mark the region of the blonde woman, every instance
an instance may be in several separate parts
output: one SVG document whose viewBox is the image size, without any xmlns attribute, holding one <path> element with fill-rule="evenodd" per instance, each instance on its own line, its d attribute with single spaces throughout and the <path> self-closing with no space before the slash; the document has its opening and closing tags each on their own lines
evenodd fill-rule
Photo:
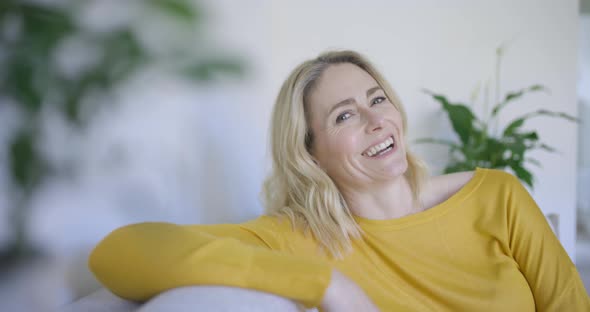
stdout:
<svg viewBox="0 0 590 312">
<path fill-rule="evenodd" d="M 267 213 L 258 219 L 241 224 L 199 225 L 186 226 L 162 223 L 144 223 L 126 226 L 113 232 L 98 245 L 90 256 L 89 265 L 99 280 L 114 293 L 124 298 L 141 301 L 169 289 L 190 285 L 223 285 L 254 289 L 279 295 L 325 311 L 590 311 L 590 301 L 578 273 L 535 203 L 516 178 L 504 172 L 485 169 L 428 178 L 423 164 L 409 150 L 405 139 L 406 117 L 401 103 L 388 83 L 364 57 L 353 51 L 335 51 L 325 53 L 296 67 L 284 83 L 275 102 L 271 125 L 272 172 L 264 184 Z"/>
</svg>

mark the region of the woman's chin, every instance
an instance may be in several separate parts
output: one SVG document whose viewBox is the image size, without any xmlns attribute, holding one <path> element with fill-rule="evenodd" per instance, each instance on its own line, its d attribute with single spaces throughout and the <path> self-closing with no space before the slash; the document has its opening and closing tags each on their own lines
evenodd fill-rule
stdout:
<svg viewBox="0 0 590 312">
<path fill-rule="evenodd" d="M 393 178 L 396 178 L 404 175 L 406 172 L 408 168 L 408 164 L 407 159 L 403 158 L 405 159 L 389 164 L 387 169 L 385 171 L 389 173 L 387 174 Z"/>
</svg>

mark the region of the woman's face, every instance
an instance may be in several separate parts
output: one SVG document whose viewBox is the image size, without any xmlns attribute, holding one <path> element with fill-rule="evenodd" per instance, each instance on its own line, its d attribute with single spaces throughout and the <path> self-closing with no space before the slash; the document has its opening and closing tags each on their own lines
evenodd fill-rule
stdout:
<svg viewBox="0 0 590 312">
<path fill-rule="evenodd" d="M 366 72 L 357 66 L 349 63 L 330 65 L 323 73 L 315 88 L 308 98 L 308 104 L 313 140 L 311 153 L 317 162 L 340 187 L 366 186 L 376 182 L 390 180 L 403 174 L 407 168 L 407 163 L 401 114 L 389 100 L 376 81 Z"/>
</svg>

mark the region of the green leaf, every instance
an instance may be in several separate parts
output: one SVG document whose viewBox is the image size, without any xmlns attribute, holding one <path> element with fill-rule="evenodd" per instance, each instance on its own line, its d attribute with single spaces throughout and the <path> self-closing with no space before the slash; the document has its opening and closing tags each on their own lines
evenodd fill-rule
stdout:
<svg viewBox="0 0 590 312">
<path fill-rule="evenodd" d="M 152 0 L 148 3 L 157 9 L 172 16 L 183 20 L 187 22 L 195 22 L 199 16 L 197 11 L 188 1 L 184 0 Z"/>
<path fill-rule="evenodd" d="M 533 188 L 533 179 L 532 175 L 528 170 L 521 166 L 517 164 L 511 164 L 511 168 L 519 179 L 521 180 L 532 188 Z"/>
<path fill-rule="evenodd" d="M 60 40 L 64 38 L 74 31 L 75 26 L 71 17 L 59 8 L 50 6 L 31 3 L 18 4 L 18 10 L 23 19 L 23 31 L 22 38 L 28 42 L 29 48 L 37 51 L 41 53 L 50 53 Z"/>
<path fill-rule="evenodd" d="M 522 89 L 514 92 L 510 92 L 508 93 L 503 101 L 497 104 L 493 107 L 491 115 L 493 117 L 497 115 L 500 111 L 502 109 L 509 103 L 520 98 L 526 93 L 530 92 L 547 91 L 548 93 L 548 89 L 541 85 L 534 85 L 527 88 Z"/>
<path fill-rule="evenodd" d="M 530 163 L 540 168 L 542 168 L 542 164 L 536 159 L 532 158 L 528 157 L 530 158 L 526 158 L 525 161 Z"/>
<path fill-rule="evenodd" d="M 7 73 L 8 79 L 3 82 L 6 85 L 2 86 L 2 91 L 7 93 L 14 97 L 18 104 L 22 105 L 28 113 L 35 113 L 39 111 L 41 106 L 41 95 L 35 84 L 35 68 L 24 59 L 18 57 L 13 60 L 12 64 L 9 64 Z"/>
<path fill-rule="evenodd" d="M 446 111 L 455 132 L 460 138 L 462 143 L 466 144 L 469 140 L 473 130 L 473 124 L 476 119 L 475 115 L 472 112 L 467 106 L 460 104 L 455 104 L 451 103 L 443 96 L 432 92 L 427 90 L 423 90 L 429 94 L 437 101 L 442 104 L 444 110 Z"/>
<path fill-rule="evenodd" d="M 536 116 L 545 116 L 558 118 L 562 118 L 572 122 L 577 122 L 581 121 L 579 119 L 568 114 L 563 112 L 558 112 L 541 109 L 533 113 L 531 117 Z"/>
<path fill-rule="evenodd" d="M 475 166 L 467 162 L 456 162 L 458 163 L 453 163 L 447 166 L 444 170 L 444 174 L 450 173 L 461 172 L 473 170 L 475 169 Z"/>
<path fill-rule="evenodd" d="M 20 186 L 26 189 L 33 187 L 39 183 L 42 175 L 42 169 L 41 160 L 35 148 L 35 135 L 30 131 L 23 131 L 14 137 L 10 145 L 9 161 L 11 174 L 15 182 Z"/>
<path fill-rule="evenodd" d="M 572 116 L 566 113 L 560 112 L 551 111 L 543 109 L 539 109 L 539 110 L 526 114 L 520 117 L 521 118 L 526 120 L 527 119 L 533 118 L 535 117 L 544 116 L 556 118 L 561 118 L 571 122 L 579 122 L 581 121 L 577 118 Z"/>
<path fill-rule="evenodd" d="M 502 167 L 505 162 L 504 157 L 505 152 L 507 149 L 506 145 L 502 142 L 494 138 L 489 137 L 485 141 L 482 147 L 477 156 L 478 160 L 484 160 L 489 162 L 488 166 L 493 168 Z"/>
<path fill-rule="evenodd" d="M 535 148 L 539 148 L 549 152 L 555 152 L 558 150 L 546 144 L 538 144 L 540 145 L 536 145 Z"/>
<path fill-rule="evenodd" d="M 525 118 L 518 118 L 514 120 L 504 129 L 503 134 L 503 136 L 510 136 L 520 127 L 524 124 Z"/>
<path fill-rule="evenodd" d="M 526 140 L 538 141 L 538 136 L 536 132 L 537 131 L 531 131 L 533 132 L 529 132 L 521 134 L 520 137 L 521 137 Z"/>
<path fill-rule="evenodd" d="M 99 66 L 95 68 L 96 76 L 104 75 L 106 84 L 113 85 L 124 80 L 134 73 L 136 69 L 140 67 L 148 58 L 133 31 L 129 29 L 126 29 L 109 35 L 104 41 L 105 51 L 103 60 Z M 104 74 L 99 72 L 104 71 Z"/>
<path fill-rule="evenodd" d="M 516 142 L 509 143 L 505 145 L 510 152 L 510 158 L 519 160 L 523 158 L 524 154 L 524 153 L 527 149 L 527 147 L 523 140 L 519 140 L 514 141 Z"/>
<path fill-rule="evenodd" d="M 453 128 L 463 143 L 467 143 L 469 139 L 472 130 L 474 117 L 473 113 L 467 107 L 463 105 L 448 104 L 444 107 L 451 121 Z"/>
<path fill-rule="evenodd" d="M 216 76 L 216 74 L 220 74 L 233 75 L 239 76 L 243 74 L 243 67 L 241 63 L 227 59 L 212 59 L 203 61 L 187 66 L 181 70 L 182 74 L 191 79 L 198 81 L 208 81 L 213 80 Z"/>
<path fill-rule="evenodd" d="M 14 5 L 15 0 L 5 0 L 0 2 L 0 15 L 3 15 L 7 13 L 8 12 L 10 12 L 15 9 L 14 8 L 15 4 Z"/>
<path fill-rule="evenodd" d="M 541 109 L 534 112 L 526 114 L 522 116 L 511 121 L 508 126 L 504 129 L 503 134 L 504 137 L 508 137 L 513 136 L 516 131 L 523 125 L 526 120 L 534 117 L 543 116 L 565 119 L 572 122 L 579 122 L 579 119 L 572 116 L 568 114 L 561 112 L 557 112 Z"/>
<path fill-rule="evenodd" d="M 82 100 L 89 90 L 95 90 L 107 89 L 112 82 L 108 76 L 108 66 L 100 64 L 97 67 L 89 70 L 84 73 L 78 78 L 73 81 L 65 81 L 61 82 L 62 86 L 62 90 L 64 97 L 61 108 L 66 118 L 75 125 L 80 126 L 82 121 L 80 116 Z M 60 82 L 57 78 L 56 81 Z"/>
</svg>

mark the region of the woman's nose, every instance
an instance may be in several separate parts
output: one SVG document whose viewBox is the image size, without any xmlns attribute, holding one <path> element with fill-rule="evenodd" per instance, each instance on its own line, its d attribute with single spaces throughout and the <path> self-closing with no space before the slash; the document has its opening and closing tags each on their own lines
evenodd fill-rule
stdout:
<svg viewBox="0 0 590 312">
<path fill-rule="evenodd" d="M 366 111 L 365 109 L 366 123 L 367 121 L 366 127 L 367 133 L 371 133 L 382 129 L 384 120 L 383 116 L 379 113 L 373 110 L 367 109 Z"/>
</svg>

